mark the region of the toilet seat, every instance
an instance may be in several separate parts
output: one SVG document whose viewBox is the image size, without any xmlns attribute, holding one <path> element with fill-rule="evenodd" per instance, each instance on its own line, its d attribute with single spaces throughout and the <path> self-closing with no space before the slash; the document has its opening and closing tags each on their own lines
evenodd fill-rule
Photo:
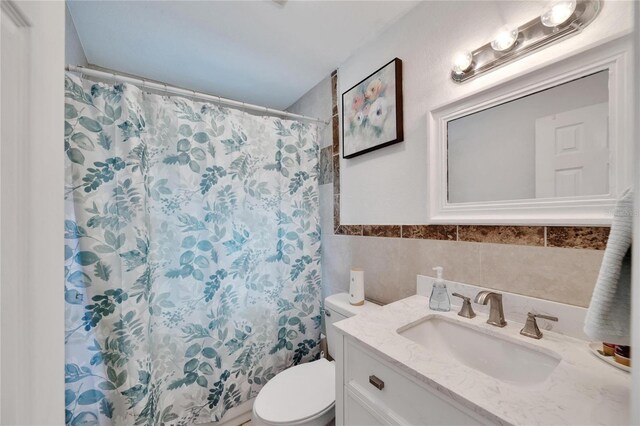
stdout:
<svg viewBox="0 0 640 426">
<path fill-rule="evenodd" d="M 253 408 L 254 415 L 264 424 L 285 426 L 289 425 L 317 423 L 325 424 L 333 418 L 333 410 L 335 402 L 335 364 L 323 358 L 316 361 L 292 367 L 278 374 L 264 386 L 256 398 Z M 327 421 L 323 417 L 329 417 Z"/>
</svg>

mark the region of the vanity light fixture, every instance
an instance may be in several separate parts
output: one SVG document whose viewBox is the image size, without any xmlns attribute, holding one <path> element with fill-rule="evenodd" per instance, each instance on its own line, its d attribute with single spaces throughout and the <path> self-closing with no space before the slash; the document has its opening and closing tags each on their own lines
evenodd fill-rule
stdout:
<svg viewBox="0 0 640 426">
<path fill-rule="evenodd" d="M 575 0 L 561 0 L 552 2 L 545 10 L 541 16 L 541 21 L 543 25 L 550 28 L 554 28 L 568 20 L 574 13 L 577 5 Z"/>
<path fill-rule="evenodd" d="M 518 28 L 509 26 L 504 26 L 497 32 L 491 44 L 492 49 L 498 52 L 504 52 L 512 48 L 516 43 L 517 38 L 519 33 Z"/>
<path fill-rule="evenodd" d="M 554 0 L 547 7 L 542 14 L 517 27 L 503 27 L 496 35 L 492 41 L 470 52 L 470 58 L 456 54 L 452 65 L 451 78 L 456 82 L 460 83 L 492 70 L 529 54 L 564 38 L 578 34 L 596 18 L 601 9 L 602 0 Z"/>
<path fill-rule="evenodd" d="M 453 62 L 453 69 L 452 67 L 453 72 L 457 74 L 461 74 L 470 69 L 472 65 L 473 59 L 471 52 L 466 51 L 464 52 L 460 52 L 454 55 Z"/>
</svg>

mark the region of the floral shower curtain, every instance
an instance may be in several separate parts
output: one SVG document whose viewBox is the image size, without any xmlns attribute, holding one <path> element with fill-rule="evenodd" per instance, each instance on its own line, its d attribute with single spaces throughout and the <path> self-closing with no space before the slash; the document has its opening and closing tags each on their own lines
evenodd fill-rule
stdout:
<svg viewBox="0 0 640 426">
<path fill-rule="evenodd" d="M 317 358 L 320 328 L 320 230 L 318 212 L 318 150 L 315 126 L 269 117 L 260 117 L 209 104 L 146 93 L 131 85 L 94 83 L 68 73 L 65 79 L 65 150 L 67 163 L 65 240 L 66 360 L 65 371 L 66 423 L 71 425 L 108 424 L 182 425 L 219 420 L 227 410 L 253 397 L 267 381 L 286 367 Z"/>
</svg>

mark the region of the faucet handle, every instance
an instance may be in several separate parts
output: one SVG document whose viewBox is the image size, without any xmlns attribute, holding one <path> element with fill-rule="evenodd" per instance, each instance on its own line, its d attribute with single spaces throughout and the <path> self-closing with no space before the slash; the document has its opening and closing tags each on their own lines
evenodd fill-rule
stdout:
<svg viewBox="0 0 640 426">
<path fill-rule="evenodd" d="M 540 339 L 543 335 L 538 326 L 536 319 L 540 318 L 552 321 L 558 321 L 557 317 L 547 315 L 539 314 L 535 314 L 531 312 L 528 312 L 526 321 L 525 326 L 521 329 L 520 334 L 530 338 Z"/>
<path fill-rule="evenodd" d="M 465 301 L 470 301 L 470 298 L 459 293 L 453 291 L 452 296 L 459 297 Z"/>
<path fill-rule="evenodd" d="M 528 313 L 528 317 L 536 318 L 540 318 L 548 320 L 557 322 L 559 320 L 558 317 L 540 314 L 536 314 L 529 312 Z"/>
<path fill-rule="evenodd" d="M 452 295 L 452 296 L 459 297 L 463 300 L 463 303 L 461 309 L 458 313 L 458 315 L 467 318 L 474 318 L 476 315 L 473 310 L 471 304 L 470 298 L 460 294 L 456 292 L 455 291 Z"/>
</svg>

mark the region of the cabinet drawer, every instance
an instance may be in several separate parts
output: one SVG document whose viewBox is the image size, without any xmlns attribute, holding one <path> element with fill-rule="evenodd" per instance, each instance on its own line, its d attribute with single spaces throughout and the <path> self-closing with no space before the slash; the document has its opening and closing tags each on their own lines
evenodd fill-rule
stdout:
<svg viewBox="0 0 640 426">
<path fill-rule="evenodd" d="M 346 400 L 345 409 L 345 424 L 349 426 L 383 426 L 385 423 L 380 422 L 378 418 L 372 414 L 370 409 L 363 404 L 358 398 L 346 393 L 345 396 Z"/>
<path fill-rule="evenodd" d="M 374 356 L 367 353 L 359 346 L 349 341 L 345 340 L 345 373 L 344 382 L 346 387 L 359 396 L 370 401 L 372 405 L 384 413 L 391 423 L 414 425 L 472 425 L 487 424 L 483 419 L 477 419 L 468 411 L 453 401 L 447 401 L 442 397 L 420 386 Z"/>
</svg>

